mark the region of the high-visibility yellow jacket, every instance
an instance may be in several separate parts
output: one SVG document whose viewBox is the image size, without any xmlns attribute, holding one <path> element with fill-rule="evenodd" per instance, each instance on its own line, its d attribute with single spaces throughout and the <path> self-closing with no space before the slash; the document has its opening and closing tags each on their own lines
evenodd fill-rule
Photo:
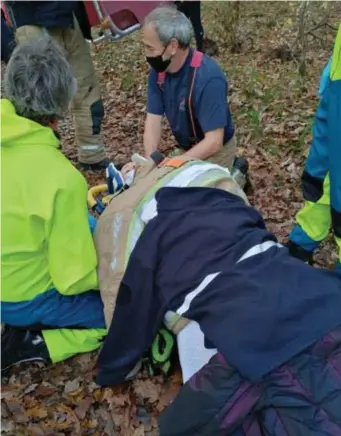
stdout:
<svg viewBox="0 0 341 436">
<path fill-rule="evenodd" d="M 2 294 L 1 299 L 4 302 L 19 302 L 28 301 L 52 288 L 65 295 L 74 295 L 98 287 L 96 252 L 88 223 L 87 196 L 87 184 L 80 172 L 76 170 L 59 149 L 59 142 L 52 129 L 17 115 L 10 101 L 2 99 L 1 104 L 1 279 Z"/>
</svg>

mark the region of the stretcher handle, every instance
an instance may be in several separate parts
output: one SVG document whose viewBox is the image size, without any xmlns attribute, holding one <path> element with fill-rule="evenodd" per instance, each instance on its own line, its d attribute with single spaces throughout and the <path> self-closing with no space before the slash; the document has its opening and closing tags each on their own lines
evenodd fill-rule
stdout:
<svg viewBox="0 0 341 436">
<path fill-rule="evenodd" d="M 102 25 L 105 30 L 103 35 L 96 38 L 92 41 L 96 44 L 105 40 L 108 39 L 112 42 L 118 40 L 131 33 L 141 28 L 141 24 L 139 23 L 133 25 L 123 30 L 118 27 L 113 21 L 109 14 L 107 14 L 105 10 L 102 10 L 103 6 L 97 0 L 93 0 L 94 7 Z"/>
<path fill-rule="evenodd" d="M 88 198 L 87 196 L 88 207 L 92 209 L 92 210 L 96 210 L 96 206 L 98 206 L 98 202 L 96 199 L 96 197 L 100 194 L 107 192 L 108 186 L 107 188 L 107 184 L 100 184 L 102 185 L 97 185 L 93 187 L 88 190 Z"/>
</svg>

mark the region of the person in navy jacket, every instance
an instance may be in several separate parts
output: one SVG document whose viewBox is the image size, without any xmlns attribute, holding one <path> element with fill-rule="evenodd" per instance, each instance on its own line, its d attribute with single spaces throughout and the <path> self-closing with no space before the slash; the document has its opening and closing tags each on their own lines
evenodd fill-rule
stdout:
<svg viewBox="0 0 341 436">
<path fill-rule="evenodd" d="M 123 382 L 149 348 L 162 325 L 171 325 L 171 318 L 184 317 L 196 324 L 206 348 L 213 350 L 213 357 L 191 376 L 184 386 L 179 395 L 159 419 L 160 435 L 205 435 L 230 434 L 254 436 L 265 434 L 278 436 L 300 434 L 320 434 L 341 435 L 341 383 L 341 275 L 337 272 L 314 268 L 289 255 L 288 251 L 266 227 L 260 214 L 234 194 L 211 188 L 182 188 L 164 187 L 156 193 L 157 214 L 147 224 L 130 256 L 124 277 L 121 282 L 109 332 L 99 356 L 97 383 L 103 386 L 111 386 Z"/>
<path fill-rule="evenodd" d="M 143 40 L 147 62 L 151 67 L 148 78 L 147 117 L 145 122 L 144 141 L 145 157 L 149 156 L 160 147 L 163 115 L 166 116 L 176 141 L 176 154 L 184 154 L 191 157 L 203 160 L 208 160 L 226 167 L 231 170 L 235 162 L 236 150 L 235 130 L 228 101 L 228 81 L 220 66 L 210 57 L 197 51 L 190 47 L 193 31 L 191 23 L 186 16 L 173 6 L 162 6 L 153 10 L 145 19 L 143 31 Z"/>
</svg>

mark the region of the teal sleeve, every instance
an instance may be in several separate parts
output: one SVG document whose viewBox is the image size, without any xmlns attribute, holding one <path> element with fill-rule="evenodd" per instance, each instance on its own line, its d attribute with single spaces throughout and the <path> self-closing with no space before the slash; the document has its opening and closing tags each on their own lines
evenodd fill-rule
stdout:
<svg viewBox="0 0 341 436">
<path fill-rule="evenodd" d="M 330 90 L 328 114 L 328 130 L 330 161 L 330 185 L 331 205 L 333 229 L 337 237 L 341 238 L 341 80 L 335 80 L 337 81 L 332 81 Z"/>
</svg>

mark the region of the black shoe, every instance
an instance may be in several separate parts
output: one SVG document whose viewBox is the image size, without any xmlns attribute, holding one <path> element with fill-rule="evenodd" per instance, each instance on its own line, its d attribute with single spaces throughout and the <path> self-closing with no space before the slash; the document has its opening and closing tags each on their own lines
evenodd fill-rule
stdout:
<svg viewBox="0 0 341 436">
<path fill-rule="evenodd" d="M 5 327 L 5 329 L 1 336 L 1 371 L 4 371 L 15 365 L 26 362 L 35 361 L 39 361 L 47 364 L 51 362 L 46 344 L 41 333 L 27 330 L 21 330 L 10 327 Z"/>
<path fill-rule="evenodd" d="M 97 163 L 93 163 L 93 164 L 79 162 L 77 165 L 77 168 L 83 171 L 91 171 L 95 172 L 102 171 L 106 170 L 106 169 L 110 163 L 111 162 L 107 159 L 103 159 L 103 160 Z"/>
<path fill-rule="evenodd" d="M 249 165 L 248 160 L 244 157 L 235 157 L 233 164 L 232 174 L 234 171 L 235 170 L 239 170 L 242 174 L 246 175 L 248 173 Z"/>
<path fill-rule="evenodd" d="M 290 256 L 294 257 L 310 265 L 313 265 L 313 252 L 310 252 L 306 250 L 305 249 L 294 242 L 289 240 L 285 245 L 288 248 Z"/>
<path fill-rule="evenodd" d="M 248 172 L 249 168 L 249 164 L 247 159 L 244 157 L 235 157 L 231 173 L 232 176 L 243 189 L 246 194 L 249 194 L 252 188 L 251 182 L 250 181 Z"/>
</svg>

